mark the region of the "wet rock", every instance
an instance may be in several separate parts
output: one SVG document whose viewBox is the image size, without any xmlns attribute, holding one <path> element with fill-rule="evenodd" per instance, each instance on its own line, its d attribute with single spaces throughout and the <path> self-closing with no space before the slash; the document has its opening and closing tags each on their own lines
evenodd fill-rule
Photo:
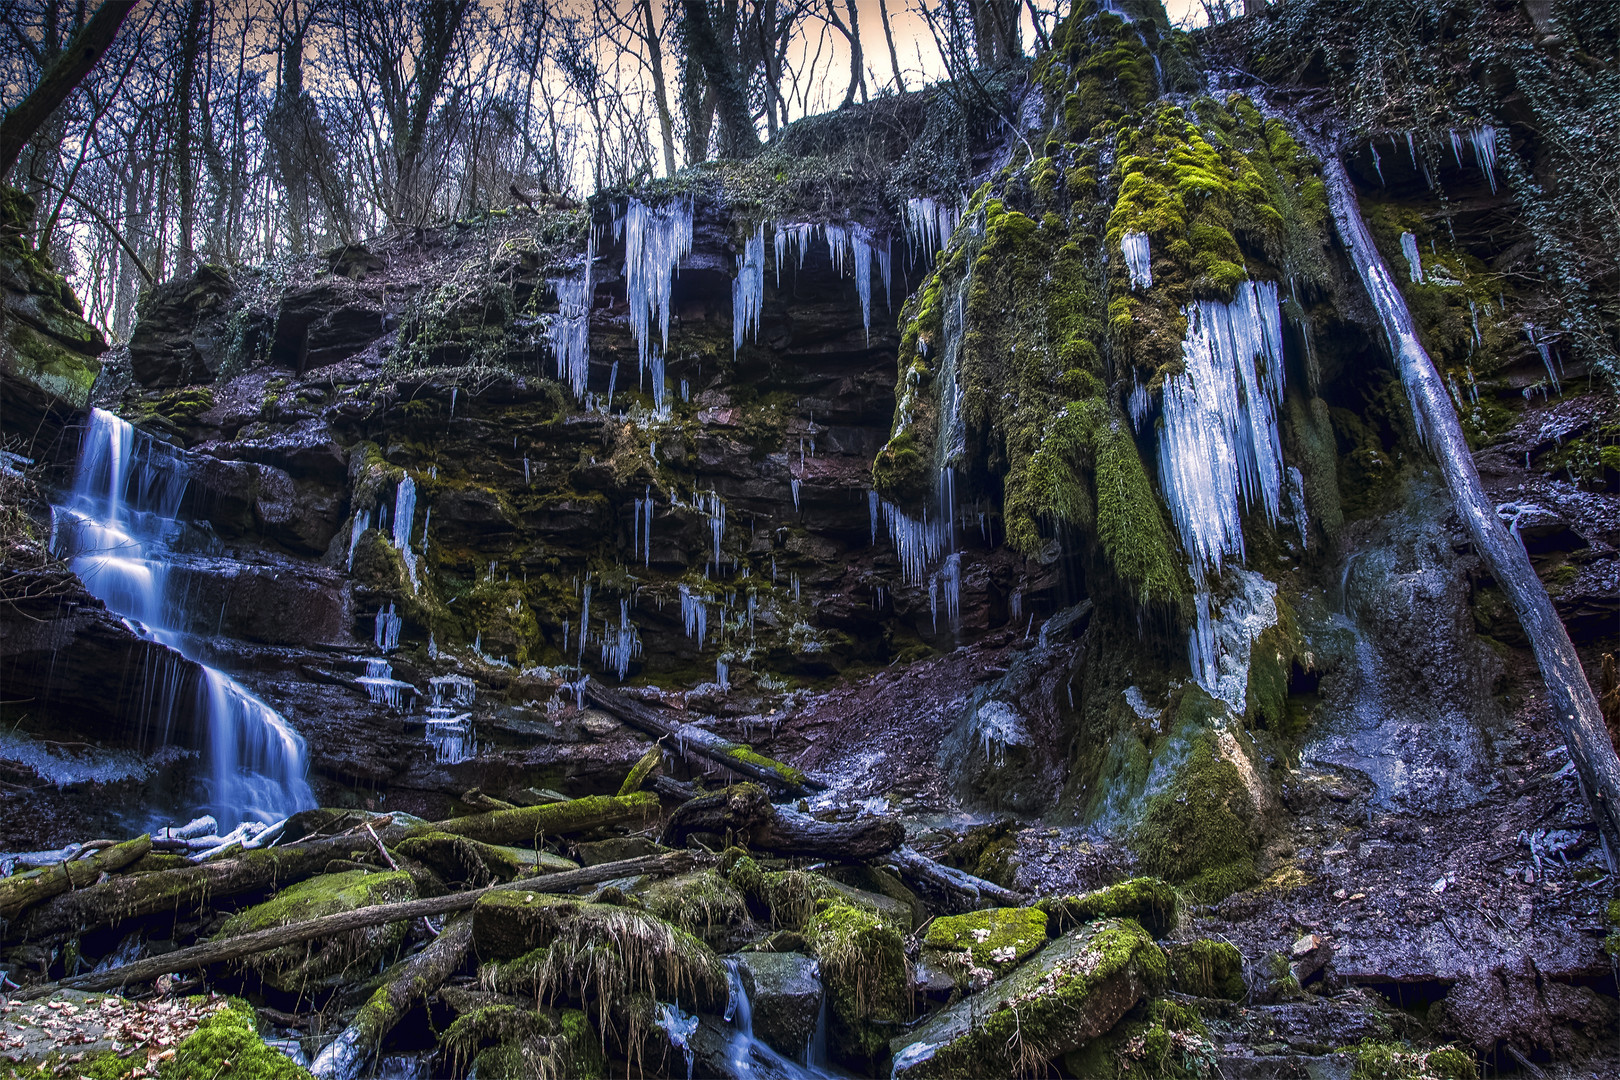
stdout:
<svg viewBox="0 0 1620 1080">
<path fill-rule="evenodd" d="M 1246 993 L 1243 958 L 1237 948 L 1228 942 L 1202 939 L 1168 946 L 1173 984 L 1179 992 L 1199 997 L 1222 998 L 1235 1001 L 1243 999 Z"/>
<path fill-rule="evenodd" d="M 579 843 L 574 846 L 574 851 L 581 864 L 587 867 L 665 852 L 669 850 L 644 837 L 611 837 L 604 840 Z"/>
<path fill-rule="evenodd" d="M 1321 934 L 1307 933 L 1296 940 L 1291 947 L 1289 969 L 1292 977 L 1301 987 L 1319 973 L 1332 958 L 1333 949 L 1330 941 Z"/>
<path fill-rule="evenodd" d="M 980 969 L 1003 976 L 1047 943 L 1047 914 L 1037 908 L 993 908 L 962 915 L 936 917 L 930 924 L 923 942 L 924 957 L 933 967 L 963 966 L 963 956 L 968 957 L 971 968 Z"/>
<path fill-rule="evenodd" d="M 1588 987 L 1557 981 L 1544 974 L 1528 956 L 1515 963 L 1460 978 L 1435 1008 L 1441 1015 L 1431 1018 L 1438 1029 L 1468 1042 L 1482 1055 L 1490 1055 L 1502 1046 L 1511 1046 L 1523 1055 L 1542 1050 L 1559 1059 L 1585 1055 L 1614 1037 L 1619 1010 L 1612 999 L 1601 996 Z"/>
<path fill-rule="evenodd" d="M 374 299 L 346 280 L 329 278 L 289 292 L 282 297 L 277 314 L 271 358 L 273 362 L 300 372 L 341 361 L 359 352 L 391 328 L 392 319 Z"/>
<path fill-rule="evenodd" d="M 233 334 L 228 322 L 237 289 L 224 267 L 203 264 L 190 275 L 155 286 L 143 305 L 129 341 L 129 360 L 136 381 L 147 387 L 174 386 L 212 382 L 233 347 Z"/>
<path fill-rule="evenodd" d="M 805 927 L 805 937 L 819 964 L 828 1001 L 828 1041 L 830 1057 L 848 1067 L 870 1072 L 884 1058 L 892 1026 L 911 1019 L 910 982 L 903 940 L 898 930 L 870 913 L 843 903 L 824 906 Z"/>
<path fill-rule="evenodd" d="M 744 952 L 735 955 L 738 971 L 751 1003 L 754 1034 L 791 1059 L 801 1059 L 814 1033 L 822 1005 L 823 991 L 816 962 L 800 952 Z"/>
</svg>

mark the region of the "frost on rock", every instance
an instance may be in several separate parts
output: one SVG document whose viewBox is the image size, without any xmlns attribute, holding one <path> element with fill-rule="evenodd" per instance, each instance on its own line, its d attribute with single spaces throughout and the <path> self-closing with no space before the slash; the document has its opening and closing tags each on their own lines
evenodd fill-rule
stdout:
<svg viewBox="0 0 1620 1080">
<path fill-rule="evenodd" d="M 973 730 L 986 760 L 1000 768 L 1004 763 L 1007 747 L 1028 745 L 1029 737 L 1023 716 L 1012 706 L 1000 699 L 976 700 L 972 707 L 975 711 Z"/>
<path fill-rule="evenodd" d="M 1414 283 L 1424 283 L 1424 274 L 1416 238 L 1411 232 L 1403 232 L 1400 239 L 1402 251 L 1408 263 L 1410 276 L 1410 280 Z"/>
<path fill-rule="evenodd" d="M 737 256 L 738 274 L 733 283 L 733 325 L 734 355 L 741 345 L 750 326 L 757 342 L 762 308 L 764 281 L 764 223 L 760 222 L 754 235 L 747 240 L 744 254 Z M 778 242 L 778 276 L 781 259 L 780 246 Z M 778 239 L 785 234 L 778 232 Z"/>
<path fill-rule="evenodd" d="M 651 353 L 653 319 L 657 324 L 660 336 L 659 347 L 667 350 L 672 281 L 682 259 L 691 253 L 693 232 L 693 204 L 689 201 L 679 200 L 655 209 L 632 197 L 625 216 L 625 277 L 630 329 L 637 346 L 642 371 L 646 369 Z"/>
<path fill-rule="evenodd" d="M 1146 234 L 1137 232 L 1124 233 L 1121 239 L 1121 250 L 1129 273 L 1131 289 L 1152 287 L 1151 254 L 1149 239 Z"/>
</svg>

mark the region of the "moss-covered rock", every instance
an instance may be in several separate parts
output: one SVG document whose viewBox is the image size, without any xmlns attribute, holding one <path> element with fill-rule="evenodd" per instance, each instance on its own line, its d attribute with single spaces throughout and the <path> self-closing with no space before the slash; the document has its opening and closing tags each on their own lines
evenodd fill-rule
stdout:
<svg viewBox="0 0 1620 1080">
<path fill-rule="evenodd" d="M 231 917 L 222 928 L 222 935 L 228 937 L 292 924 L 373 905 L 414 899 L 418 893 L 410 876 L 404 872 L 369 872 L 357 870 L 317 876 L 284 889 L 273 898 Z M 367 971 L 400 945 L 408 929 L 401 921 L 352 931 L 330 937 L 255 954 L 244 963 L 258 972 L 268 984 L 291 993 L 340 983 L 353 971 Z"/>
<path fill-rule="evenodd" d="M 948 955 L 970 954 L 974 966 L 1005 974 L 1047 943 L 1047 913 L 1038 907 L 1028 908 L 995 908 L 953 916 L 939 916 L 930 923 L 923 943 L 925 951 L 937 954 L 941 961 Z"/>
<path fill-rule="evenodd" d="M 702 871 L 653 881 L 638 895 L 649 911 L 688 932 L 708 940 L 713 936 L 728 934 L 732 928 L 748 920 L 748 908 L 742 893 L 729 881 L 714 870 Z"/>
<path fill-rule="evenodd" d="M 1006 978 L 944 1010 L 916 1030 L 892 1040 L 895 1078 L 961 1078 L 1032 1074 L 1050 1067 L 1048 1063 L 1110 1030 L 1133 1006 L 1163 985 L 1168 975 L 1168 960 L 1144 929 L 1129 919 L 1088 924 L 1053 942 Z"/>
<path fill-rule="evenodd" d="M 1230 942 L 1200 939 L 1170 946 L 1168 950 L 1174 987 L 1181 993 L 1204 997 L 1217 997 L 1235 1001 L 1242 1000 L 1246 993 L 1242 956 Z"/>
<path fill-rule="evenodd" d="M 1200 1080 L 1217 1074 L 1215 1046 L 1209 1041 L 1207 1029 L 1194 1010 L 1171 1000 L 1154 999 L 1136 1007 L 1109 1033 L 1064 1056 L 1064 1064 L 1070 1075 L 1102 1080 Z"/>
<path fill-rule="evenodd" d="M 837 903 L 825 906 L 806 924 L 805 939 L 820 965 L 828 1003 L 828 1046 L 834 1060 L 852 1068 L 874 1071 L 885 1056 L 893 1025 L 908 1022 L 911 1011 L 909 968 L 900 929 L 868 911 L 847 904 Z"/>
<path fill-rule="evenodd" d="M 1355 1046 L 1345 1048 L 1338 1052 L 1353 1057 L 1352 1080 L 1476 1080 L 1479 1074 L 1478 1064 L 1470 1053 L 1456 1046 L 1446 1046 L 1426 1051 L 1401 1043 L 1389 1043 L 1365 1040 Z"/>
<path fill-rule="evenodd" d="M 473 1010 L 456 1018 L 441 1040 L 447 1055 L 458 1070 L 469 1062 L 478 1076 L 498 1080 L 529 1080 L 534 1077 L 564 1077 L 573 1080 L 595 1080 L 605 1075 L 605 1063 L 599 1041 L 584 1013 L 577 1010 L 546 1011 L 497 1003 Z"/>
<path fill-rule="evenodd" d="M 1051 932 L 1061 933 L 1081 924 L 1104 918 L 1132 918 L 1157 938 L 1173 930 L 1178 923 L 1179 900 L 1174 889 L 1160 878 L 1137 877 L 1078 896 L 1043 898 L 1034 906 L 1048 915 Z"/>
</svg>

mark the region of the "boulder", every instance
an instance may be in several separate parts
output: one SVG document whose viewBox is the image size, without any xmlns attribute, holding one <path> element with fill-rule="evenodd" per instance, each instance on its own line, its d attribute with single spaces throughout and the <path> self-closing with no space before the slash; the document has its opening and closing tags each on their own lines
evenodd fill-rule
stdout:
<svg viewBox="0 0 1620 1080">
<path fill-rule="evenodd" d="M 147 387 L 174 386 L 212 382 L 225 361 L 234 343 L 230 323 L 236 289 L 224 267 L 204 264 L 188 276 L 167 281 L 153 288 L 140 308 L 138 320 L 129 339 L 130 368 L 137 382 Z"/>
<path fill-rule="evenodd" d="M 998 976 L 1005 974 L 1047 944 L 1048 915 L 1037 908 L 996 908 L 952 916 L 940 916 L 930 923 L 923 944 L 925 958 L 931 967 L 946 970 L 967 966 L 971 970 L 982 970 Z M 963 956 L 971 959 L 964 965 Z"/>
<path fill-rule="evenodd" d="M 1035 1072 L 1041 1064 L 1073 1051 L 1112 1029 L 1131 1008 L 1161 985 L 1169 972 L 1166 957 L 1143 928 L 1129 919 L 1084 925 L 1052 943 L 1008 977 L 942 1011 L 915 1030 L 892 1040 L 894 1078 L 969 1077 Z"/>
<path fill-rule="evenodd" d="M 804 936 L 819 963 L 828 1000 L 828 1049 L 833 1061 L 870 1074 L 885 1058 L 890 1031 L 911 1019 L 910 977 L 903 938 L 897 925 L 860 908 L 841 903 L 823 906 L 805 926 Z"/>
<path fill-rule="evenodd" d="M 801 1060 L 815 1030 L 824 998 L 817 962 L 801 953 L 743 952 L 734 957 L 741 982 L 750 1002 L 754 1035 L 784 1055 L 795 1060 Z"/>
</svg>

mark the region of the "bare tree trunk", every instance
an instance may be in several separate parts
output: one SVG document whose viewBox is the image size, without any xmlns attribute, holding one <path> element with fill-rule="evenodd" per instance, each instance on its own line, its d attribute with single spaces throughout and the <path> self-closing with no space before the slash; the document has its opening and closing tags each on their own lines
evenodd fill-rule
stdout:
<svg viewBox="0 0 1620 1080">
<path fill-rule="evenodd" d="M 663 67 L 663 55 L 658 32 L 655 23 L 651 0 L 639 0 L 639 5 L 644 21 L 649 63 L 654 90 L 655 104 L 659 120 L 666 176 L 673 176 L 676 170 L 676 163 L 674 147 L 675 139 L 672 117 Z"/>
<path fill-rule="evenodd" d="M 133 0 L 106 0 L 90 20 L 49 67 L 43 70 L 39 84 L 0 120 L 0 178 L 9 174 L 30 139 L 82 81 L 112 43 L 122 22 L 135 5 Z"/>
<path fill-rule="evenodd" d="M 1506 529 L 1483 490 L 1467 443 L 1441 378 L 1419 338 L 1412 316 L 1361 215 L 1356 195 L 1335 147 L 1317 147 L 1337 230 L 1379 316 L 1412 405 L 1420 435 L 1435 456 L 1459 514 L 1478 553 L 1505 592 L 1528 637 L 1545 680 L 1550 705 L 1564 737 L 1589 806 L 1611 853 L 1620 853 L 1620 766 L 1599 707 L 1567 632 L 1519 540 Z"/>
<path fill-rule="evenodd" d="M 898 56 L 885 0 L 879 0 L 879 12 L 882 26 L 894 74 L 896 87 L 898 92 L 905 93 L 906 89 Z"/>
<path fill-rule="evenodd" d="M 681 0 L 685 18 L 689 52 L 700 68 L 714 99 L 715 108 L 719 116 L 723 138 L 722 153 L 733 157 L 752 157 L 757 155 L 761 147 L 753 122 L 742 80 L 715 33 L 706 0 Z"/>
<path fill-rule="evenodd" d="M 177 193 L 179 205 L 179 240 L 175 271 L 178 275 L 189 273 L 195 261 L 194 231 L 195 227 L 195 173 L 193 159 L 193 101 L 197 62 L 201 45 L 201 25 L 204 8 L 203 0 L 190 0 L 180 43 L 181 52 L 176 101 L 177 117 Z"/>
</svg>

